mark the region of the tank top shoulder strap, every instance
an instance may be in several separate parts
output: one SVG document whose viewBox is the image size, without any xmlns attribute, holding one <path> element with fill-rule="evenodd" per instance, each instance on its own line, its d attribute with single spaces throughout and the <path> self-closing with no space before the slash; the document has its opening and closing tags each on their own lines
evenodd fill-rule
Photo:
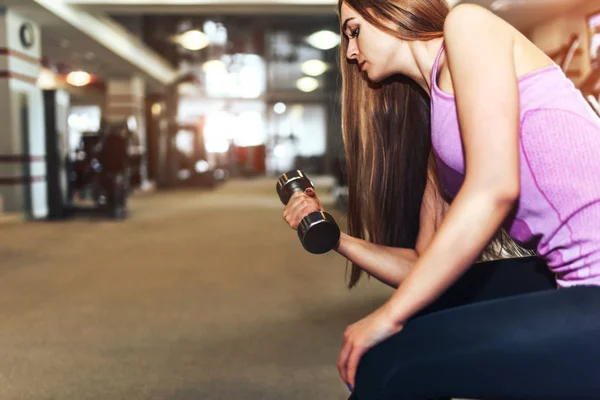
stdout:
<svg viewBox="0 0 600 400">
<path fill-rule="evenodd" d="M 445 43 L 443 40 L 439 50 L 434 62 L 432 69 L 431 78 L 431 86 L 437 85 L 437 78 L 439 66 L 439 62 L 442 55 L 445 49 Z"/>
</svg>

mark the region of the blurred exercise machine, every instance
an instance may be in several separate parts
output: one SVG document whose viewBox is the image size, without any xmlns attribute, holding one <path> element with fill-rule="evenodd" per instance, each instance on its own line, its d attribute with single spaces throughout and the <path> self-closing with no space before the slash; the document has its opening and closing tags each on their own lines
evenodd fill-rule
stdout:
<svg viewBox="0 0 600 400">
<path fill-rule="evenodd" d="M 61 91 L 53 90 L 45 90 L 43 94 L 45 118 L 45 156 L 47 184 L 47 197 L 48 219 L 64 219 L 70 214 L 72 197 L 70 192 L 68 149 L 68 115 L 70 106 L 69 95 Z"/>
<path fill-rule="evenodd" d="M 600 67 L 595 67 L 585 76 L 577 86 L 596 114 L 600 116 L 600 103 L 598 100 L 600 93 Z M 548 54 L 561 68 L 566 75 L 577 52 L 580 48 L 582 42 L 580 34 L 575 34 L 570 37 L 568 42 L 555 51 Z"/>
</svg>

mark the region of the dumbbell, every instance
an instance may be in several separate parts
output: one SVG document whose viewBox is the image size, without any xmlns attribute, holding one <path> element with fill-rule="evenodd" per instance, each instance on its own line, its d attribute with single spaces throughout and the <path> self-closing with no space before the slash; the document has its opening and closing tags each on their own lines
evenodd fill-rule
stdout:
<svg viewBox="0 0 600 400">
<path fill-rule="evenodd" d="M 323 254 L 333 249 L 339 241 L 340 237 L 340 230 L 336 222 L 332 216 L 326 212 L 318 211 L 306 215 L 300 222 L 297 229 L 298 236 L 304 248 L 309 252 L 315 254 Z M 276 190 L 282 203 L 286 206 L 295 191 L 299 191 L 303 192 L 308 188 L 314 188 L 313 184 L 305 173 L 300 170 L 292 170 L 281 175 L 276 185 Z"/>
</svg>

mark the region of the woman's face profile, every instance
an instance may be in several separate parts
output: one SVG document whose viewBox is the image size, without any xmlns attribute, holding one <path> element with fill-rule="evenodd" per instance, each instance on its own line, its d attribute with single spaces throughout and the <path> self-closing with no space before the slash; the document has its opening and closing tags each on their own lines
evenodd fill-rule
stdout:
<svg viewBox="0 0 600 400">
<path fill-rule="evenodd" d="M 391 60 L 399 56 L 398 51 L 400 51 L 400 39 L 390 35 L 380 30 L 366 21 L 359 13 L 344 2 L 342 5 L 340 15 L 341 30 L 343 35 L 343 40 L 348 40 L 348 47 L 346 55 L 347 59 L 355 64 L 360 71 L 365 72 L 369 80 L 376 82 L 380 81 L 395 73 L 392 67 Z"/>
</svg>

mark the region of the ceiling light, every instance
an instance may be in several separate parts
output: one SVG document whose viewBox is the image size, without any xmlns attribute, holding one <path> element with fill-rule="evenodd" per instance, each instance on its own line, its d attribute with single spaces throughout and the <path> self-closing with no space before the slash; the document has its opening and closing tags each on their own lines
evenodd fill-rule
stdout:
<svg viewBox="0 0 600 400">
<path fill-rule="evenodd" d="M 302 72 L 307 75 L 312 76 L 317 76 L 321 75 L 328 69 L 328 65 L 322 61 L 317 59 L 312 59 L 314 60 L 309 60 L 303 63 L 301 67 Z"/>
<path fill-rule="evenodd" d="M 67 83 L 68 83 L 73 86 L 80 87 L 88 85 L 90 83 L 92 79 L 90 74 L 84 71 L 74 71 L 70 73 L 69 73 L 66 78 Z"/>
<path fill-rule="evenodd" d="M 315 78 L 309 77 L 304 77 L 297 80 L 296 85 L 297 89 L 304 92 L 311 92 L 315 90 L 319 87 L 319 83 L 318 82 Z"/>
<path fill-rule="evenodd" d="M 274 105 L 273 109 L 276 114 L 283 114 L 286 110 L 286 106 L 284 103 L 280 102 L 279 102 Z"/>
<path fill-rule="evenodd" d="M 154 103 L 151 108 L 152 115 L 155 116 L 159 116 L 162 112 L 162 105 L 159 103 Z"/>
<path fill-rule="evenodd" d="M 324 50 L 328 50 L 333 48 L 337 46 L 340 42 L 340 35 L 331 31 L 327 31 L 323 30 L 315 33 L 311 35 L 307 38 L 308 43 L 312 46 L 318 49 Z"/>
<path fill-rule="evenodd" d="M 205 73 L 226 72 L 227 72 L 227 68 L 225 64 L 222 60 L 218 59 L 213 59 L 215 60 L 210 60 L 206 62 L 202 65 L 202 69 Z"/>
<path fill-rule="evenodd" d="M 42 68 L 39 75 L 38 79 L 37 84 L 42 90 L 53 90 L 57 88 L 58 84 L 56 77 L 53 71 L 46 68 Z"/>
<path fill-rule="evenodd" d="M 183 83 L 178 86 L 178 94 L 182 96 L 196 96 L 198 93 L 198 89 L 196 85 L 192 83 Z"/>
<path fill-rule="evenodd" d="M 177 39 L 178 43 L 186 49 L 195 51 L 196 50 L 201 50 L 209 45 L 209 40 L 207 36 L 202 32 L 198 30 L 190 30 L 180 35 Z"/>
</svg>

